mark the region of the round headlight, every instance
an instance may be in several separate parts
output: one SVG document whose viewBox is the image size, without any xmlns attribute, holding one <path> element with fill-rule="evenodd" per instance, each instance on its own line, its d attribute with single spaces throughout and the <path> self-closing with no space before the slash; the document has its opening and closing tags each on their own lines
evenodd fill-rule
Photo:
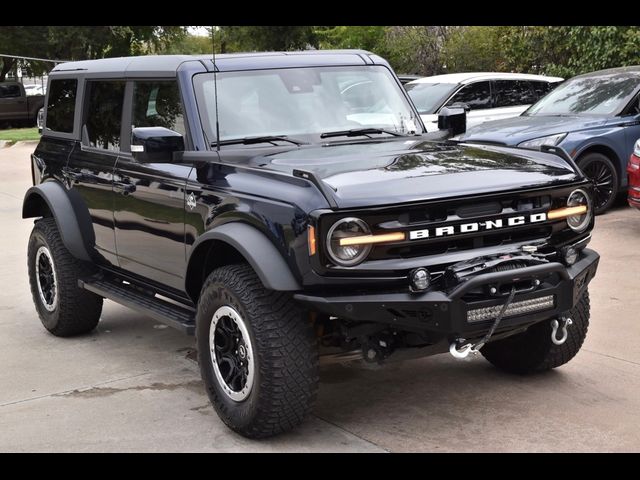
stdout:
<svg viewBox="0 0 640 480">
<path fill-rule="evenodd" d="M 327 236 L 327 251 L 331 259 L 337 264 L 343 266 L 353 266 L 363 261 L 367 256 L 371 249 L 371 244 L 361 245 L 341 245 L 341 240 L 351 237 L 369 235 L 371 232 L 367 224 L 363 221 L 354 217 L 349 217 L 337 221 L 330 229 Z"/>
<path fill-rule="evenodd" d="M 575 189 L 569 196 L 567 202 L 567 207 L 571 207 L 586 206 L 586 213 L 575 215 L 567 216 L 567 223 L 571 229 L 579 233 L 585 230 L 590 223 L 592 214 L 591 201 L 587 193 L 581 189 Z"/>
</svg>

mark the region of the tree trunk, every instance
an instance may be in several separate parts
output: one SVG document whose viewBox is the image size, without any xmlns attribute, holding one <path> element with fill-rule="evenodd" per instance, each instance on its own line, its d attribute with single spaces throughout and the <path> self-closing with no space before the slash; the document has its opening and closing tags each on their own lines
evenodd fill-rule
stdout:
<svg viewBox="0 0 640 480">
<path fill-rule="evenodd" d="M 16 60 L 12 58 L 8 58 L 4 57 L 3 60 L 2 67 L 0 70 L 0 82 L 6 81 L 5 80 L 6 75 L 10 72 L 14 65 Z"/>
</svg>

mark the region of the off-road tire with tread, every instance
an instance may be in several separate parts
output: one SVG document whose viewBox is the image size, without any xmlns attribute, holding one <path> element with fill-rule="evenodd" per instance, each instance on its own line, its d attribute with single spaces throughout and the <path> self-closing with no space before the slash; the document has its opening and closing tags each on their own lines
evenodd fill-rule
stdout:
<svg viewBox="0 0 640 480">
<path fill-rule="evenodd" d="M 561 345 L 555 345 L 551 340 L 551 320 L 536 323 L 524 332 L 507 338 L 486 344 L 480 351 L 489 362 L 500 369 L 511 373 L 522 374 L 528 374 L 545 371 L 558 367 L 567 363 L 578 353 L 585 339 L 589 324 L 590 308 L 588 291 L 585 291 L 574 308 L 568 312 L 568 317 L 572 319 L 573 324 L 568 328 L 568 339 Z"/>
<path fill-rule="evenodd" d="M 319 378 L 317 341 L 308 314 L 293 301 L 290 293 L 267 290 L 248 264 L 234 264 L 215 269 L 208 277 L 202 288 L 197 307 L 196 322 L 196 341 L 198 353 L 198 361 L 207 393 L 216 411 L 226 425 L 241 435 L 251 438 L 262 438 L 272 436 L 294 428 L 302 422 L 311 410 L 315 400 Z M 240 402 L 234 401 L 225 394 L 214 373 L 209 344 L 209 329 L 214 314 L 218 308 L 226 305 L 232 307 L 241 315 L 248 330 L 254 354 L 255 372 L 252 388 L 247 398 Z"/>
<path fill-rule="evenodd" d="M 37 220 L 31 233 L 28 245 L 28 269 L 31 291 L 35 306 L 43 326 L 52 334 L 61 337 L 68 337 L 92 331 L 98 324 L 102 309 L 103 298 L 93 293 L 78 287 L 78 279 L 87 277 L 95 272 L 95 267 L 72 256 L 63 243 L 54 218 L 48 217 Z M 40 246 L 46 246 L 52 256 L 57 279 L 58 298 L 57 305 L 53 311 L 49 311 L 44 307 L 38 291 L 35 269 L 35 261 L 37 252 Z"/>
</svg>

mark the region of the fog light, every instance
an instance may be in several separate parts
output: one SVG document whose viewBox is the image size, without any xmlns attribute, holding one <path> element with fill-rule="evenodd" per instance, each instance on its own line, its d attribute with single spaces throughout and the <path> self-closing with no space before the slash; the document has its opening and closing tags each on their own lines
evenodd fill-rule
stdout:
<svg viewBox="0 0 640 480">
<path fill-rule="evenodd" d="M 569 266 L 574 265 L 578 257 L 578 251 L 573 247 L 567 247 L 563 249 L 563 255 L 565 263 Z"/>
<path fill-rule="evenodd" d="M 427 289 L 430 287 L 431 281 L 430 275 L 428 271 L 424 268 L 418 268 L 411 273 L 410 277 L 412 290 L 417 291 L 422 291 Z"/>
</svg>

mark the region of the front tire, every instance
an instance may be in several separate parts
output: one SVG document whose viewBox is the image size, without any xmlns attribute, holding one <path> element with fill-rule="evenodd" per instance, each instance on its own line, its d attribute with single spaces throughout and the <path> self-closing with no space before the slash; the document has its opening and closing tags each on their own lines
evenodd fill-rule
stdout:
<svg viewBox="0 0 640 480">
<path fill-rule="evenodd" d="M 210 274 L 201 291 L 196 318 L 196 340 L 201 373 L 209 398 L 223 422 L 237 433 L 250 438 L 264 438 L 292 429 L 301 423 L 312 408 L 319 383 L 317 342 L 309 319 L 288 293 L 267 290 L 249 265 L 239 264 L 220 267 Z"/>
<path fill-rule="evenodd" d="M 590 308 L 588 291 L 585 291 L 574 308 L 568 312 L 568 317 L 572 318 L 573 323 L 568 329 L 568 339 L 561 345 L 555 345 L 551 340 L 551 319 L 534 324 L 524 332 L 507 338 L 486 344 L 481 350 L 484 357 L 497 368 L 511 373 L 522 374 L 528 374 L 545 371 L 558 367 L 567 363 L 578 353 L 585 339 L 589 324 Z"/>
<path fill-rule="evenodd" d="M 28 247 L 28 268 L 30 284 L 33 300 L 40 319 L 44 327 L 53 335 L 65 337 L 86 333 L 93 330 L 97 326 L 101 313 L 104 298 L 78 287 L 78 280 L 93 273 L 91 266 L 73 257 L 64 245 L 53 218 L 44 218 L 37 221 L 30 236 Z"/>
</svg>

